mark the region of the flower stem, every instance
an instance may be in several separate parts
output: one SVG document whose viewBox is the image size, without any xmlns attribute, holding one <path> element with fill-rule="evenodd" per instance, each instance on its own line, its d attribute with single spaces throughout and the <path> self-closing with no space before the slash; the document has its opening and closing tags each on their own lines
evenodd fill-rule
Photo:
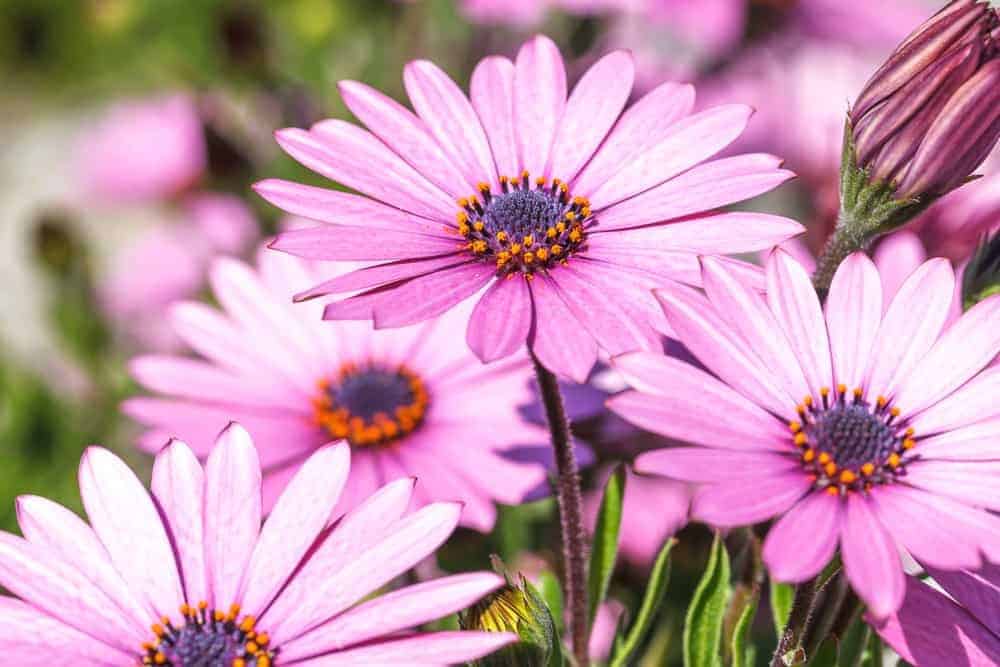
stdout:
<svg viewBox="0 0 1000 667">
<path fill-rule="evenodd" d="M 796 585 L 791 609 L 789 614 L 789 618 L 772 659 L 771 667 L 787 667 L 785 656 L 799 647 L 805 634 L 810 621 L 813 603 L 816 593 L 817 578 Z"/>
<path fill-rule="evenodd" d="M 865 247 L 867 239 L 865 237 L 852 232 L 849 225 L 844 224 L 843 215 L 834 232 L 828 240 L 817 263 L 817 268 L 813 276 L 813 284 L 822 302 L 825 298 L 835 273 L 841 262 L 852 253 Z"/>
<path fill-rule="evenodd" d="M 561 527 L 564 567 L 564 592 L 570 614 L 568 628 L 577 667 L 585 667 L 589 664 L 588 649 L 589 631 L 588 626 L 586 541 L 583 521 L 581 484 L 562 397 L 556 377 L 540 363 L 532 353 L 532 359 L 551 435 L 557 472 L 556 491 Z"/>
</svg>

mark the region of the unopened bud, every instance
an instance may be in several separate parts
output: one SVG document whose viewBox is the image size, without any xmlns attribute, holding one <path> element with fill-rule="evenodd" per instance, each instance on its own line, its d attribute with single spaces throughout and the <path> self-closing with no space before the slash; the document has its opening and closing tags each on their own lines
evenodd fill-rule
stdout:
<svg viewBox="0 0 1000 667">
<path fill-rule="evenodd" d="M 494 565 L 507 579 L 507 584 L 459 615 L 459 622 L 462 629 L 492 632 L 513 632 L 519 636 L 520 640 L 472 663 L 476 667 L 523 667 L 547 665 L 556 647 L 556 634 L 554 621 L 548 608 L 541 596 L 523 576 L 518 575 L 518 583 L 512 583 L 511 576 L 503 571 L 497 560 Z"/>
<path fill-rule="evenodd" d="M 965 268 L 962 283 L 962 301 L 964 310 L 968 310 L 981 301 L 1000 293 L 1000 229 L 991 236 L 985 239 L 973 255 Z"/>
</svg>

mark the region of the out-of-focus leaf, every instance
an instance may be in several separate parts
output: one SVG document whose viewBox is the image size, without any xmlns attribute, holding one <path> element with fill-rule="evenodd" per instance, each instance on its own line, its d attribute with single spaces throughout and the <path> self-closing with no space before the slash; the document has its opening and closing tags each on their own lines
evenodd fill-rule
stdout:
<svg viewBox="0 0 1000 667">
<path fill-rule="evenodd" d="M 668 657 L 674 635 L 675 626 L 670 610 L 666 610 L 642 657 L 638 663 L 639 667 L 660 667 L 668 663 Z"/>
<path fill-rule="evenodd" d="M 753 645 L 748 643 L 749 632 L 758 607 L 759 599 L 759 588 L 755 586 L 749 597 L 746 601 L 733 630 L 731 646 L 732 656 L 732 667 L 753 667 Z"/>
<path fill-rule="evenodd" d="M 870 627 L 862 619 L 860 615 L 852 622 L 840 643 L 838 657 L 838 667 L 860 667 L 865 648 L 868 643 L 871 632 Z"/>
<path fill-rule="evenodd" d="M 592 623 L 599 605 L 605 598 L 614 569 L 618 550 L 618 542 L 622 516 L 622 507 L 625 489 L 626 477 L 624 465 L 619 465 L 610 476 L 605 486 L 595 528 L 589 570 L 588 593 L 589 606 L 588 619 Z"/>
<path fill-rule="evenodd" d="M 772 579 L 770 582 L 770 603 L 775 629 L 776 636 L 779 641 L 782 636 L 788 620 L 794 596 L 794 587 L 790 585 L 776 582 Z"/>
<path fill-rule="evenodd" d="M 821 643 L 814 656 L 811 656 L 807 664 L 811 667 L 836 667 L 838 663 L 838 656 L 837 643 L 831 638 L 829 638 Z"/>
<path fill-rule="evenodd" d="M 551 612 L 557 630 L 560 634 L 563 630 L 563 596 L 560 584 L 557 577 L 552 572 L 544 571 L 539 577 L 536 589 L 539 593 Z"/>
<path fill-rule="evenodd" d="M 617 642 L 609 664 L 612 667 L 621 667 L 627 664 L 630 658 L 638 648 L 649 629 L 665 597 L 670 573 L 670 552 L 676 540 L 670 539 L 662 548 L 659 553 L 649 576 L 646 589 L 636 618 L 622 642 Z"/>
<path fill-rule="evenodd" d="M 717 532 L 706 569 L 697 587 L 686 616 L 683 645 L 684 651 L 684 663 L 686 667 L 717 667 L 721 664 L 720 643 L 727 601 L 730 593 L 730 567 L 728 554 L 720 535 Z"/>
</svg>

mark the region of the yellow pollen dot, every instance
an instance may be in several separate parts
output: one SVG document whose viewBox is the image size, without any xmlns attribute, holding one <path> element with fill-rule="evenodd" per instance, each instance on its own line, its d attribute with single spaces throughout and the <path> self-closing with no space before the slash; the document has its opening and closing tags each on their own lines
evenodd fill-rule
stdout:
<svg viewBox="0 0 1000 667">
<path fill-rule="evenodd" d="M 831 462 L 824 465 L 824 471 L 827 476 L 831 477 L 837 473 L 838 468 L 836 464 Z"/>
<path fill-rule="evenodd" d="M 509 178 L 509 177 L 505 175 L 500 175 L 498 181 L 502 184 L 508 183 L 510 179 Z"/>
<path fill-rule="evenodd" d="M 840 394 L 845 394 L 847 390 L 847 386 L 845 384 L 841 383 L 837 385 L 837 393 Z"/>
<path fill-rule="evenodd" d="M 563 193 L 569 192 L 568 191 L 568 186 L 565 182 L 560 182 L 558 185 L 559 190 Z"/>
<path fill-rule="evenodd" d="M 534 280 L 534 275 L 531 273 L 525 273 L 527 274 L 523 274 L 526 281 L 530 282 Z"/>
<path fill-rule="evenodd" d="M 469 206 L 470 202 L 468 198 L 463 198 L 457 199 L 457 203 L 460 208 L 465 208 Z"/>
<path fill-rule="evenodd" d="M 266 633 L 259 633 L 256 638 L 257 643 L 262 646 L 266 646 L 269 642 L 269 635 Z"/>
<path fill-rule="evenodd" d="M 256 622 L 254 616 L 246 616 L 243 620 L 240 625 L 240 629 L 244 632 L 249 632 L 253 630 Z"/>
<path fill-rule="evenodd" d="M 887 404 L 887 400 L 883 395 L 882 397 L 881 395 L 877 397 L 876 402 L 878 406 L 878 407 L 883 408 Z"/>
<path fill-rule="evenodd" d="M 581 209 L 580 214 L 581 218 L 589 218 L 591 214 L 591 210 L 589 206 L 586 206 Z"/>
<path fill-rule="evenodd" d="M 157 652 L 154 657 L 154 662 L 157 664 L 165 664 L 167 659 L 165 654 L 161 652 Z"/>
<path fill-rule="evenodd" d="M 853 389 L 853 394 L 856 398 L 860 398 L 863 394 L 863 389 L 859 387 L 857 387 Z"/>
<path fill-rule="evenodd" d="M 800 431 L 803 425 L 798 421 L 791 421 L 789 424 L 789 428 L 794 434 Z"/>
<path fill-rule="evenodd" d="M 521 251 L 521 245 L 517 243 L 512 243 L 509 250 L 512 255 L 518 255 Z"/>
<path fill-rule="evenodd" d="M 887 462 L 890 468 L 896 469 L 900 465 L 901 459 L 898 453 L 893 452 L 888 458 Z"/>
<path fill-rule="evenodd" d="M 803 415 L 806 411 L 806 406 L 801 404 L 800 404 L 796 406 L 796 410 L 799 415 Z"/>
<path fill-rule="evenodd" d="M 464 237 L 469 236 L 471 230 L 468 224 L 461 224 L 458 229 L 459 233 Z"/>
<path fill-rule="evenodd" d="M 225 620 L 225 614 L 220 610 L 215 610 L 213 616 L 214 619 L 219 622 Z"/>
<path fill-rule="evenodd" d="M 497 241 L 502 242 L 500 243 L 506 242 L 506 241 L 508 237 L 506 232 L 501 230 L 502 231 L 497 232 L 496 237 Z"/>
<path fill-rule="evenodd" d="M 546 236 L 550 239 L 554 238 L 557 234 L 555 227 L 549 227 L 546 232 Z"/>
<path fill-rule="evenodd" d="M 807 408 L 812 405 L 813 399 L 811 395 L 806 395 L 803 400 L 803 403 Z"/>
<path fill-rule="evenodd" d="M 802 432 L 797 432 L 794 437 L 793 440 L 796 445 L 801 446 L 805 445 L 808 441 L 806 434 Z"/>
<path fill-rule="evenodd" d="M 535 182 L 538 187 L 540 187 L 544 186 L 546 182 L 546 178 L 543 176 L 537 178 Z"/>
<path fill-rule="evenodd" d="M 894 417 L 898 417 L 901 412 L 900 408 L 896 406 L 893 406 L 890 410 L 890 414 Z"/>
<path fill-rule="evenodd" d="M 582 233 L 579 228 L 574 228 L 570 233 L 568 238 L 572 242 L 579 242 L 582 238 Z"/>
<path fill-rule="evenodd" d="M 818 461 L 821 465 L 825 465 L 832 460 L 830 455 L 826 452 L 821 452 L 818 457 Z"/>
<path fill-rule="evenodd" d="M 160 637 L 164 635 L 165 631 L 163 627 L 159 624 L 155 624 L 151 626 L 151 630 L 155 636 Z"/>
<path fill-rule="evenodd" d="M 814 460 L 815 456 L 815 450 L 809 449 L 803 453 L 802 457 L 804 462 L 808 463 Z"/>
<path fill-rule="evenodd" d="M 523 260 L 526 264 L 530 264 L 534 261 L 535 257 L 534 253 L 530 252 L 526 252 L 523 256 Z"/>
<path fill-rule="evenodd" d="M 269 656 L 264 655 L 257 656 L 257 667 L 271 667 L 271 660 Z"/>
<path fill-rule="evenodd" d="M 556 244 L 551 246 L 551 251 L 554 256 L 558 256 L 563 252 L 563 248 L 560 245 Z"/>
<path fill-rule="evenodd" d="M 530 174 L 529 174 L 528 170 L 524 169 L 526 170 L 522 170 L 521 175 L 521 180 L 525 180 L 529 179 Z"/>
<path fill-rule="evenodd" d="M 246 662 L 244 659 L 240 658 L 236 658 L 233 662 L 232 667 L 246 667 Z"/>
<path fill-rule="evenodd" d="M 534 239 L 533 235 L 526 235 L 523 239 L 524 246 L 526 247 L 530 247 L 534 243 Z"/>
<path fill-rule="evenodd" d="M 829 486 L 827 487 L 826 487 L 825 491 L 828 495 L 835 496 L 839 495 L 840 492 L 838 488 L 834 486 Z"/>
<path fill-rule="evenodd" d="M 477 254 L 486 252 L 488 246 L 486 242 L 481 240 L 477 240 L 472 243 L 472 250 Z"/>
<path fill-rule="evenodd" d="M 538 249 L 535 254 L 538 260 L 544 262 L 548 257 L 548 250 L 544 247 Z"/>
<path fill-rule="evenodd" d="M 556 229 L 559 234 L 560 234 L 564 233 L 567 228 L 566 224 L 564 222 L 560 222 L 556 224 Z"/>
<path fill-rule="evenodd" d="M 840 473 L 839 479 L 841 483 L 846 484 L 850 484 L 857 480 L 857 476 L 853 471 L 849 470 L 845 470 Z"/>
<path fill-rule="evenodd" d="M 476 221 L 473 225 L 473 229 L 478 232 L 482 232 L 485 228 L 485 224 L 484 223 L 480 221 Z"/>
<path fill-rule="evenodd" d="M 861 473 L 865 476 L 871 476 L 875 471 L 875 465 L 870 462 L 865 462 L 861 467 Z"/>
<path fill-rule="evenodd" d="M 459 211 L 456 215 L 456 222 L 460 225 L 468 222 L 469 218 L 468 213 L 464 211 Z"/>
<path fill-rule="evenodd" d="M 571 211 L 567 211 L 564 216 L 566 221 L 571 222 L 576 219 L 576 214 Z"/>
<path fill-rule="evenodd" d="M 914 428 L 910 427 L 908 427 L 905 431 L 904 433 L 905 437 L 912 437 L 915 433 L 915 432 Z"/>
<path fill-rule="evenodd" d="M 820 393 L 822 397 L 825 397 L 829 395 L 830 391 L 829 387 L 821 387 L 820 389 Z"/>
<path fill-rule="evenodd" d="M 554 178 L 552 181 L 553 185 L 558 187 L 562 183 L 561 179 L 557 178 Z"/>
<path fill-rule="evenodd" d="M 907 438 L 903 440 L 902 446 L 904 450 L 909 450 L 913 448 L 916 444 L 915 440 L 911 438 Z"/>
<path fill-rule="evenodd" d="M 490 186 L 488 183 L 484 182 L 480 182 L 477 184 L 477 188 L 480 192 L 485 193 L 490 191 Z"/>
</svg>

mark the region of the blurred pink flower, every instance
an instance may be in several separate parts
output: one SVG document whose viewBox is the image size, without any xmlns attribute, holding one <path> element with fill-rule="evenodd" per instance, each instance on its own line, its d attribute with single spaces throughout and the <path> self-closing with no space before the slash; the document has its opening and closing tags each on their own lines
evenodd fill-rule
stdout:
<svg viewBox="0 0 1000 667">
<path fill-rule="evenodd" d="M 626 608 L 622 603 L 614 599 L 609 599 L 599 605 L 593 621 L 589 643 L 588 652 L 591 660 L 601 663 L 606 662 L 610 656 L 619 621 Z"/>
<path fill-rule="evenodd" d="M 0 640 L 5 660 L 18 666 L 140 664 L 145 658 L 156 664 L 234 664 L 238 658 L 257 666 L 293 662 L 304 665 L 461 662 L 487 654 L 517 637 L 500 633 L 458 632 L 411 634 L 411 629 L 464 608 L 503 583 L 492 573 L 469 573 L 442 578 L 375 597 L 369 597 L 437 549 L 455 529 L 461 509 L 456 503 L 438 503 L 406 515 L 414 480 L 401 480 L 382 488 L 334 525 L 332 511 L 348 479 L 350 449 L 344 444 L 320 448 L 304 463 L 261 527 L 261 468 L 250 436 L 238 425 L 230 425 L 220 436 L 203 469 L 184 442 L 172 441 L 156 458 L 152 478 L 152 498 L 126 464 L 108 450 L 93 446 L 85 452 L 80 465 L 80 491 L 90 526 L 64 507 L 38 496 L 22 496 L 17 500 L 18 520 L 25 537 L 0 532 L 0 583 L 17 597 L 0 597 L 0 624 L 8 630 Z"/>
<path fill-rule="evenodd" d="M 670 357 L 637 352 L 616 358 L 614 364 L 636 390 L 611 398 L 608 406 L 639 426 L 701 446 L 664 449 L 640 455 L 635 469 L 701 484 L 692 501 L 692 518 L 717 526 L 748 525 L 779 516 L 764 542 L 763 559 L 779 581 L 803 581 L 820 572 L 839 546 L 848 579 L 876 618 L 884 618 L 899 609 L 906 588 L 898 551 L 901 546 L 921 562 L 944 569 L 977 568 L 983 558 L 1000 563 L 1000 519 L 987 510 L 1000 510 L 1000 467 L 993 444 L 1000 433 L 1000 369 L 983 369 L 1000 353 L 1000 295 L 982 301 L 945 328 L 954 293 L 954 274 L 944 259 L 930 260 L 909 276 L 884 313 L 881 280 L 873 262 L 860 252 L 850 256 L 837 270 L 823 311 L 805 270 L 784 252 L 776 249 L 766 264 L 768 290 L 766 300 L 714 258 L 702 258 L 705 295 L 677 283 L 656 292 L 679 339 L 714 376 Z"/>
<path fill-rule="evenodd" d="M 553 41 L 539 35 L 522 46 L 515 63 L 497 56 L 483 59 L 472 74 L 471 101 L 445 73 L 427 60 L 408 63 L 403 80 L 419 116 L 373 89 L 356 82 L 340 83 L 345 103 L 373 132 L 339 120 L 325 120 L 308 130 L 286 129 L 276 132 L 281 147 L 303 164 L 372 198 L 276 180 L 263 181 L 254 187 L 265 199 L 287 211 L 329 224 L 281 234 L 271 247 L 311 259 L 381 261 L 385 263 L 336 277 L 298 295 L 298 299 L 367 290 L 326 306 L 325 319 L 373 320 L 377 328 L 399 327 L 434 318 L 464 301 L 475 301 L 465 338 L 478 358 L 488 363 L 522 350 L 525 343 L 549 370 L 583 382 L 602 349 L 610 354 L 659 347 L 665 321 L 648 290 L 666 277 L 698 283 L 697 253 L 750 253 L 799 234 L 803 227 L 789 219 L 762 213 L 724 212 L 717 209 L 770 190 L 792 177 L 774 156 L 755 154 L 708 161 L 743 132 L 752 110 L 742 105 L 721 106 L 692 116 L 693 87 L 664 83 L 622 113 L 632 87 L 632 57 L 622 50 L 606 55 L 585 73 L 567 100 L 564 63 Z M 758 267 L 727 259 L 750 282 L 763 285 Z"/>
<path fill-rule="evenodd" d="M 96 200 L 114 203 L 132 202 L 164 198 L 180 192 L 198 180 L 206 166 L 206 145 L 201 123 L 192 99 L 182 93 L 166 97 L 122 103 L 111 108 L 103 119 L 82 137 L 77 147 L 76 164 L 85 193 Z"/>
<path fill-rule="evenodd" d="M 942 4 L 933 0 L 882 0 L 878 2 L 845 2 L 841 0 L 798 0 L 792 4 L 789 29 L 810 38 L 838 42 L 866 49 L 886 50 L 883 55 L 931 15 Z"/>
<path fill-rule="evenodd" d="M 202 193 L 190 196 L 181 205 L 182 220 L 165 220 L 148 230 L 143 231 L 131 244 L 115 254 L 110 267 L 99 283 L 99 295 L 102 306 L 116 328 L 147 349 L 168 350 L 176 347 L 178 341 L 165 322 L 165 309 L 171 302 L 195 296 L 205 284 L 207 270 L 212 257 L 218 254 L 239 254 L 245 252 L 257 238 L 259 230 L 252 213 L 241 199 L 230 195 Z"/>
<path fill-rule="evenodd" d="M 882 638 L 907 662 L 924 667 L 992 667 L 1000 663 L 1000 566 L 986 565 L 979 572 L 961 571 L 946 572 L 931 570 L 930 574 L 947 595 L 912 577 L 907 579 L 906 597 L 900 610 L 884 623 L 876 623 L 875 627 Z"/>
<path fill-rule="evenodd" d="M 139 444 L 148 451 L 157 451 L 172 432 L 188 441 L 200 457 L 208 454 L 215 433 L 231 419 L 239 420 L 254 435 L 263 461 L 265 507 L 270 507 L 293 474 L 313 451 L 329 440 L 346 438 L 353 446 L 353 467 L 341 510 L 351 508 L 379 485 L 404 476 L 420 477 L 417 501 L 459 500 L 465 503 L 462 524 L 485 532 L 491 529 L 497 516 L 494 501 L 515 505 L 547 480 L 542 458 L 549 453 L 544 428 L 521 421 L 516 408 L 529 399 L 527 359 L 522 355 L 497 366 L 483 367 L 459 340 L 467 313 L 459 310 L 431 323 L 374 333 L 366 322 L 323 323 L 318 304 L 292 304 L 287 295 L 316 280 L 320 269 L 295 257 L 261 250 L 257 269 L 232 259 L 217 259 L 210 272 L 211 285 L 222 310 L 194 302 L 175 304 L 169 314 L 175 333 L 203 357 L 146 356 L 135 359 L 130 368 L 138 382 L 161 396 L 134 398 L 124 404 L 125 412 L 150 428 Z"/>
</svg>

